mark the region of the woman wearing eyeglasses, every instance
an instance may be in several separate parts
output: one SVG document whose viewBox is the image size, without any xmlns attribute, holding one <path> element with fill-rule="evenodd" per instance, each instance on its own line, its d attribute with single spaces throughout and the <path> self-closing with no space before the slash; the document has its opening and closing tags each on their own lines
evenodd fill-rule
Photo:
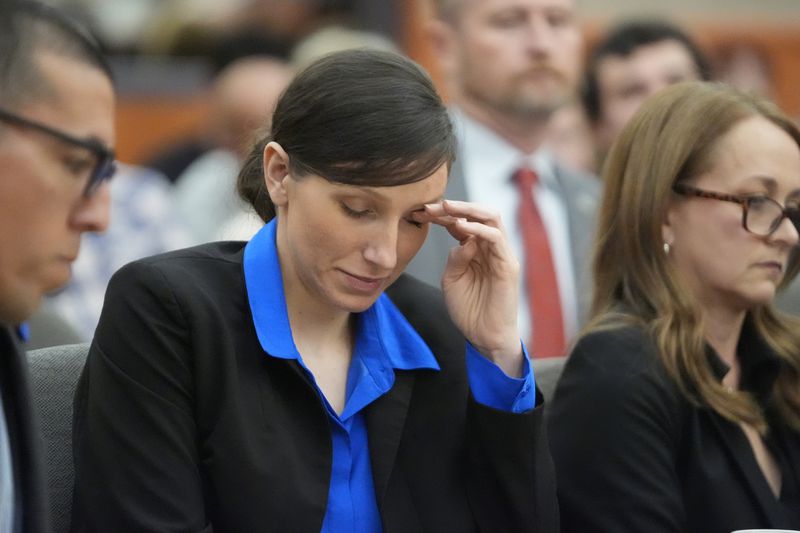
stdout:
<svg viewBox="0 0 800 533">
<path fill-rule="evenodd" d="M 777 290 L 795 275 L 798 265 L 792 250 L 798 243 L 800 188 L 800 130 L 774 106 L 720 85 L 695 82 L 671 87 L 646 102 L 614 145 L 604 175 L 605 188 L 595 253 L 593 318 L 568 359 L 549 414 L 551 446 L 556 466 L 562 532 L 726 533 L 747 528 L 800 528 L 800 325 L 796 319 L 781 315 L 770 305 Z"/>
</svg>

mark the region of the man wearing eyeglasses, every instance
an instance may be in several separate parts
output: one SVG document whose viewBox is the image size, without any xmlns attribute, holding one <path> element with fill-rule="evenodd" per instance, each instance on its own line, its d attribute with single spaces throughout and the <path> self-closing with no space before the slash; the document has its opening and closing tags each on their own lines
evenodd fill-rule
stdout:
<svg viewBox="0 0 800 533">
<path fill-rule="evenodd" d="M 74 23 L 53 9 L 34 2 L 0 0 L 0 533 L 48 531 L 37 430 L 31 420 L 32 406 L 27 384 L 25 361 L 19 344 L 20 326 L 37 308 L 43 294 L 64 284 L 70 276 L 70 264 L 77 256 L 82 232 L 105 230 L 109 217 L 109 195 L 106 181 L 113 173 L 113 122 L 114 94 L 109 70 L 93 39 Z"/>
</svg>

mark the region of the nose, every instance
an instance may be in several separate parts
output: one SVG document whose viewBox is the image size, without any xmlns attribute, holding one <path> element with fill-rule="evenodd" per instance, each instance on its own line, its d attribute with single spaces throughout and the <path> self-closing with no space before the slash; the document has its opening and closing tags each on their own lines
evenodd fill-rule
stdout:
<svg viewBox="0 0 800 533">
<path fill-rule="evenodd" d="M 110 186 L 108 182 L 105 182 L 97 189 L 93 195 L 87 198 L 82 195 L 73 209 L 70 220 L 72 226 L 80 232 L 102 232 L 106 230 L 109 224 L 110 218 Z"/>
<path fill-rule="evenodd" d="M 550 54 L 555 41 L 553 34 L 553 29 L 544 15 L 533 15 L 528 26 L 526 38 L 526 43 L 528 52 L 536 56 L 546 56 Z"/>
<path fill-rule="evenodd" d="M 398 232 L 396 225 L 387 224 L 376 229 L 375 233 L 371 236 L 366 245 L 363 252 L 363 256 L 365 260 L 379 268 L 386 271 L 393 270 L 397 263 L 397 254 Z"/>
<path fill-rule="evenodd" d="M 789 246 L 796 246 L 800 240 L 800 235 L 797 228 L 788 216 L 783 218 L 783 219 L 771 237 L 773 241 L 786 243 Z"/>
</svg>

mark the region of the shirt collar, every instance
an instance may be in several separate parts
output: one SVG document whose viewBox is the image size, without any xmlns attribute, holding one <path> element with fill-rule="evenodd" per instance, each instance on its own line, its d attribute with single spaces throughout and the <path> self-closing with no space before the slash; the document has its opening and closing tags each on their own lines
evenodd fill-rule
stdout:
<svg viewBox="0 0 800 533">
<path fill-rule="evenodd" d="M 15 331 L 17 338 L 20 342 L 28 342 L 30 338 L 30 327 L 28 323 L 24 322 L 15 327 Z"/>
<path fill-rule="evenodd" d="M 276 244 L 277 222 L 277 217 L 263 227 L 245 246 L 243 264 L 246 290 L 256 332 L 261 346 L 268 355 L 279 358 L 302 360 L 293 339 L 286 305 L 284 287 Z M 354 358 L 363 360 L 367 366 L 377 366 L 387 369 L 409 370 L 425 368 L 439 370 L 439 365 L 429 347 L 385 294 L 381 294 L 374 304 L 363 312 L 356 315 L 356 334 Z"/>
<path fill-rule="evenodd" d="M 486 126 L 470 117 L 458 108 L 451 108 L 451 115 L 460 145 L 459 156 L 463 162 L 463 166 L 469 177 L 483 180 L 488 179 L 504 182 L 510 181 L 515 171 L 523 167 L 528 167 L 536 171 L 540 182 L 546 186 L 551 186 L 555 181 L 555 160 L 548 150 L 541 148 L 530 154 L 524 154 Z"/>
<path fill-rule="evenodd" d="M 737 346 L 737 354 L 741 367 L 740 388 L 755 394 L 760 403 L 765 401 L 769 396 L 780 371 L 782 360 L 758 333 L 749 314 L 744 322 Z M 706 347 L 709 363 L 716 378 L 720 383 L 730 370 L 730 368 L 710 345 Z"/>
</svg>

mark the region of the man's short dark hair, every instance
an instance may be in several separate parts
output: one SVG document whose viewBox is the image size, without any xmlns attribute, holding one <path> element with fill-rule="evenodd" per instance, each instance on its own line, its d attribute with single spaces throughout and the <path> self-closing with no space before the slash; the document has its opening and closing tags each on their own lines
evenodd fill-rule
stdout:
<svg viewBox="0 0 800 533">
<path fill-rule="evenodd" d="M 0 90 L 0 106 L 10 107 L 23 101 L 44 97 L 51 89 L 39 71 L 36 55 L 45 52 L 80 61 L 96 68 L 112 79 L 110 68 L 97 41 L 88 30 L 75 21 L 54 8 L 36 1 L 10 0 L 0 0 Z"/>
<path fill-rule="evenodd" d="M 665 41 L 675 41 L 683 45 L 690 54 L 701 80 L 709 80 L 711 73 L 709 60 L 694 41 L 683 31 L 678 27 L 669 23 L 654 21 L 633 21 L 618 25 L 608 33 L 606 37 L 593 48 L 587 63 L 581 94 L 582 101 L 589 119 L 594 123 L 598 122 L 602 113 L 598 82 L 598 66 L 603 59 L 614 56 L 624 58 L 629 56 L 642 47 Z"/>
</svg>

